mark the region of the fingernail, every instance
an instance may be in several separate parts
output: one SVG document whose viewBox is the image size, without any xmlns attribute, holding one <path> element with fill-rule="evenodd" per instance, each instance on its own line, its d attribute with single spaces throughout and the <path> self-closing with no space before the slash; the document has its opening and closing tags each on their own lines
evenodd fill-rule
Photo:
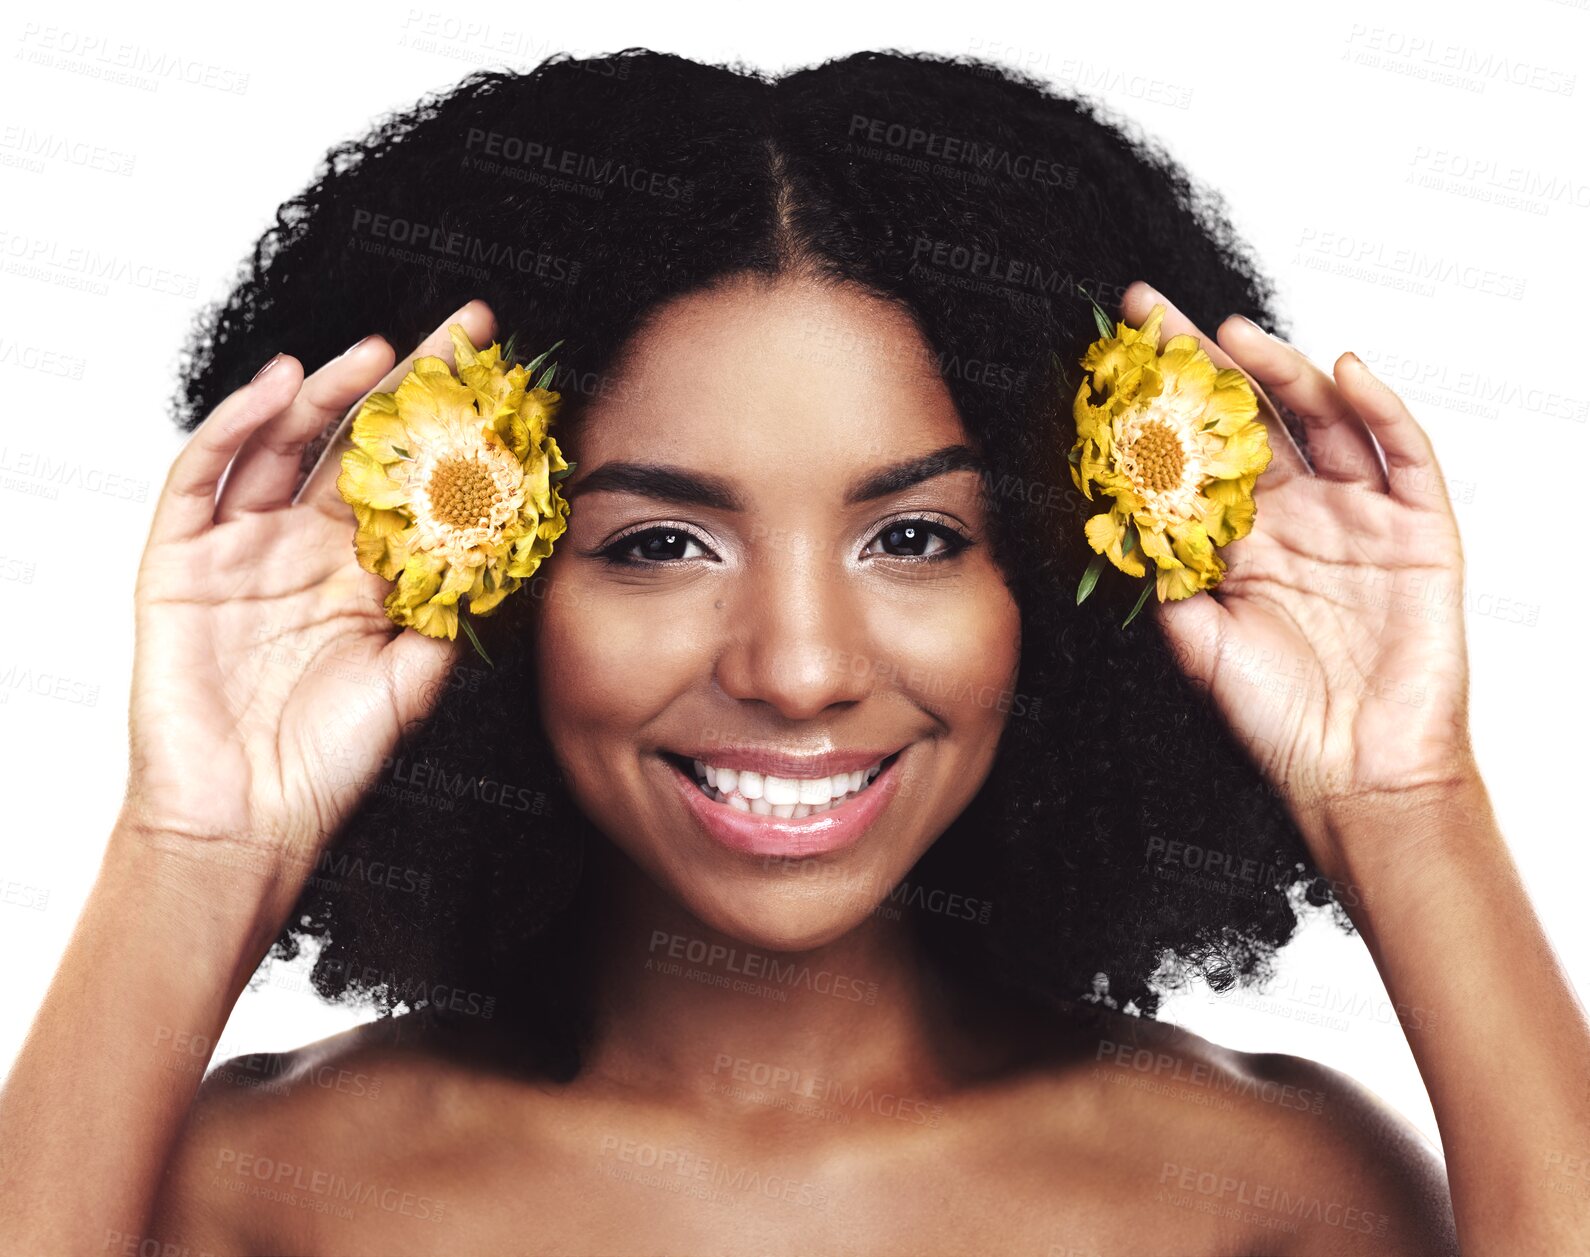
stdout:
<svg viewBox="0 0 1590 1257">
<path fill-rule="evenodd" d="M 351 345 L 340 354 L 338 358 L 348 356 L 360 348 L 360 347 L 374 339 L 375 334 L 370 334 L 365 336 Z"/>
<path fill-rule="evenodd" d="M 1239 313 L 1236 316 L 1239 321 L 1265 336 L 1274 339 L 1273 334 L 1269 332 L 1264 328 L 1248 317 Z"/>
<path fill-rule="evenodd" d="M 256 382 L 274 367 L 281 359 L 282 355 L 278 352 L 260 368 L 251 379 L 250 383 Z"/>
</svg>

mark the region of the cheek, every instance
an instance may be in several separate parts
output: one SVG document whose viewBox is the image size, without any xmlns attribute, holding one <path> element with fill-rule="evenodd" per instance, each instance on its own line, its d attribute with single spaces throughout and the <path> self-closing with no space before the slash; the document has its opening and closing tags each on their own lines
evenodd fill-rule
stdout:
<svg viewBox="0 0 1590 1257">
<path fill-rule="evenodd" d="M 535 650 L 542 718 L 554 746 L 561 749 L 579 741 L 629 738 L 701 677 L 711 636 L 706 627 L 711 600 L 670 598 L 665 609 L 643 590 L 581 580 L 577 573 L 550 575 L 537 608 Z"/>
<path fill-rule="evenodd" d="M 998 574 L 991 569 L 972 578 L 951 597 L 936 596 L 920 609 L 893 609 L 887 624 L 876 623 L 872 632 L 891 662 L 894 683 L 931 711 L 941 714 L 952 726 L 951 733 L 1001 724 L 1019 663 L 1020 621 L 1018 608 Z"/>
</svg>

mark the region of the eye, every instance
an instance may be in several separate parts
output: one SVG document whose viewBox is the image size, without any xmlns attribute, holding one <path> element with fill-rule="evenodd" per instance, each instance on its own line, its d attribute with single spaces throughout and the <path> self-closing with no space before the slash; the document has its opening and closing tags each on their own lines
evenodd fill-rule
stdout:
<svg viewBox="0 0 1590 1257">
<path fill-rule="evenodd" d="M 621 535 L 598 552 L 602 557 L 612 563 L 633 565 L 675 562 L 694 558 L 713 557 L 702 542 L 692 533 L 682 527 L 670 525 L 656 525 Z"/>
<path fill-rule="evenodd" d="M 891 522 L 883 527 L 870 544 L 867 552 L 878 546 L 882 546 L 881 557 L 934 560 L 952 558 L 973 544 L 969 538 L 947 524 L 924 518 L 909 518 Z"/>
</svg>

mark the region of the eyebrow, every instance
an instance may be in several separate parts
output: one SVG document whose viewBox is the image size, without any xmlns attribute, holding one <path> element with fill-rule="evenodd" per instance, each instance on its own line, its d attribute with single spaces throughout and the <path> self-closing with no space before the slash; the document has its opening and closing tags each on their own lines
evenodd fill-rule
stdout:
<svg viewBox="0 0 1590 1257">
<path fill-rule="evenodd" d="M 570 498 L 596 492 L 630 493 L 666 502 L 734 512 L 744 511 L 744 501 L 727 479 L 674 465 L 609 461 L 576 481 L 567 491 Z M 966 470 L 984 473 L 985 463 L 970 447 L 957 443 L 872 473 L 846 491 L 845 505 L 855 505 L 893 495 L 938 476 Z"/>
</svg>

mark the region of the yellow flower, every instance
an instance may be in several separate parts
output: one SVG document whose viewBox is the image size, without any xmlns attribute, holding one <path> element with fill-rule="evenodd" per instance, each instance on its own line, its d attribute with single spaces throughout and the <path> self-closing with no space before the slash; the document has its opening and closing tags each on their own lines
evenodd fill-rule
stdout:
<svg viewBox="0 0 1590 1257">
<path fill-rule="evenodd" d="M 1165 305 L 1157 304 L 1139 330 L 1117 322 L 1115 334 L 1093 342 L 1081 361 L 1086 373 L 1072 405 L 1078 438 L 1070 454 L 1070 472 L 1077 487 L 1091 502 L 1095 486 L 1112 501 L 1109 509 L 1086 520 L 1085 535 L 1092 549 L 1128 575 L 1145 576 L 1144 555 L 1155 563 L 1158 600 L 1179 600 L 1218 584 L 1227 569 L 1215 550 L 1249 533 L 1255 517 L 1253 484 L 1272 459 L 1265 426 L 1258 418 L 1257 401 L 1243 371 L 1217 368 L 1194 336 L 1178 334 L 1157 348 Z"/>
<path fill-rule="evenodd" d="M 457 637 L 460 598 L 467 598 L 471 615 L 486 615 L 533 574 L 566 528 L 568 506 L 554 477 L 569 469 L 549 429 L 560 394 L 534 386 L 525 365 L 506 366 L 498 343 L 477 352 L 460 324 L 450 327 L 458 375 L 440 357 L 419 357 L 394 393 L 372 393 L 355 417 L 337 488 L 356 515 L 355 551 L 361 567 L 395 583 L 384 604 L 391 620 L 432 637 Z"/>
</svg>

